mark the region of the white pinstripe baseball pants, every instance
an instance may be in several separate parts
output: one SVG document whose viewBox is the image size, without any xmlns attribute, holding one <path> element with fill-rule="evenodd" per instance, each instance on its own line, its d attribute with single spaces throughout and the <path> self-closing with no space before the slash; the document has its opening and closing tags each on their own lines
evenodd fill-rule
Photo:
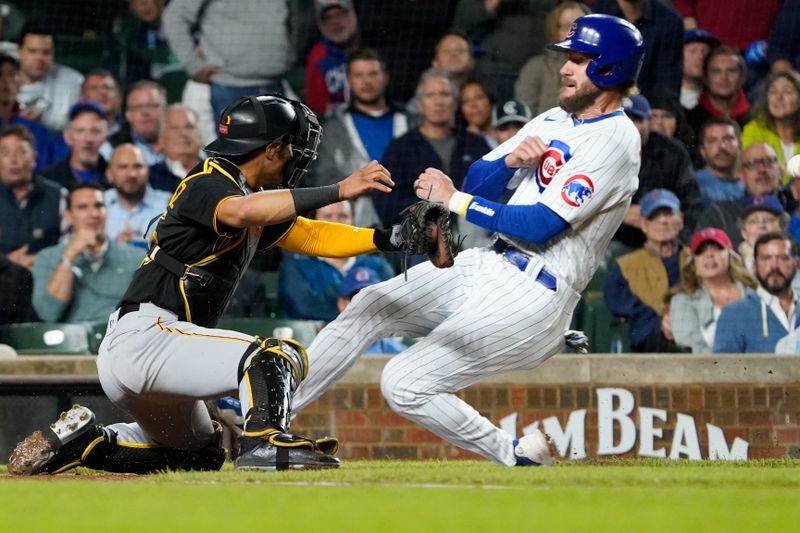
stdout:
<svg viewBox="0 0 800 533">
<path fill-rule="evenodd" d="M 512 436 L 501 430 L 453 393 L 491 376 L 511 371 L 532 369 L 564 348 L 563 334 L 568 325 L 580 295 L 562 282 L 556 292 L 535 281 L 537 270 L 531 266 L 524 273 L 491 249 L 469 249 L 458 256 L 454 266 L 448 269 L 438 269 L 426 262 L 409 270 L 407 283 L 402 275 L 362 290 L 336 320 L 326 326 L 309 347 L 310 375 L 300 386 L 292 402 L 297 411 L 320 395 L 346 372 L 365 348 L 376 339 L 389 336 L 422 337 L 420 341 L 389 361 L 382 374 L 381 387 L 385 399 L 394 410 L 455 445 L 505 465 L 514 465 Z"/>
</svg>

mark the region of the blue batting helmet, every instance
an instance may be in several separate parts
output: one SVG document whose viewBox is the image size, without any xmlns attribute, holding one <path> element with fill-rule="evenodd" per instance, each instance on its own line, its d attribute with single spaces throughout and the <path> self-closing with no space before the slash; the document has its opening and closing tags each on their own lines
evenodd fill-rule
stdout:
<svg viewBox="0 0 800 533">
<path fill-rule="evenodd" d="M 610 88 L 620 84 L 635 83 L 642 65 L 645 49 L 641 34 L 635 26 L 623 19 L 614 16 L 598 14 L 581 16 L 573 23 L 565 39 L 548 45 L 549 49 L 565 52 L 578 52 L 593 56 L 586 70 L 587 75 L 594 84 L 602 88 Z"/>
</svg>

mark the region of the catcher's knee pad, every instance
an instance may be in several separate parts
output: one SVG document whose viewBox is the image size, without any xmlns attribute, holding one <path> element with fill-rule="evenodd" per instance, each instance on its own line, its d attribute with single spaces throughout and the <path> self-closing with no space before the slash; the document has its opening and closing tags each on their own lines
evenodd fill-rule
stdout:
<svg viewBox="0 0 800 533">
<path fill-rule="evenodd" d="M 283 433 L 287 432 L 291 411 L 291 397 L 297 386 L 307 376 L 308 362 L 306 352 L 300 344 L 293 340 L 269 338 L 252 345 L 246 352 L 240 364 L 240 383 L 244 380 L 250 393 L 251 407 L 244 415 L 245 422 L 243 435 L 247 437 L 263 437 L 275 432 Z M 245 367 L 245 363 L 249 358 L 249 364 Z"/>
<path fill-rule="evenodd" d="M 157 445 L 119 442 L 115 432 L 108 430 L 109 438 L 102 441 L 96 441 L 93 446 L 85 451 L 82 460 L 82 465 L 91 468 L 111 472 L 144 474 L 170 470 L 219 470 L 225 461 L 225 449 L 221 446 L 222 426 L 213 420 L 214 432 L 211 440 L 205 447 L 195 450 L 185 450 Z"/>
</svg>

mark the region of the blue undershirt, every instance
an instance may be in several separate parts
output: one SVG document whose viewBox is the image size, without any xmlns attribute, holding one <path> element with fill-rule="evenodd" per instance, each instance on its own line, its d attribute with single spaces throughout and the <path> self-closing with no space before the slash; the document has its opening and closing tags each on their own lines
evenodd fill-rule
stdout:
<svg viewBox="0 0 800 533">
<path fill-rule="evenodd" d="M 353 112 L 351 115 L 356 128 L 371 160 L 380 160 L 393 137 L 393 113 L 389 113 L 380 117 L 374 117 L 357 112 Z"/>
</svg>

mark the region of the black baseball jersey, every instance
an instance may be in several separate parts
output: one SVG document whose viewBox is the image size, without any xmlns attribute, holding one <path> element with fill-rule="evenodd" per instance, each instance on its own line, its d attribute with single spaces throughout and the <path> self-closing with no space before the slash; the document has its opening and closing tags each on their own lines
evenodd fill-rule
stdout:
<svg viewBox="0 0 800 533">
<path fill-rule="evenodd" d="M 244 176 L 234 164 L 222 158 L 208 158 L 192 170 L 176 189 L 154 232 L 151 253 L 155 245 L 181 263 L 211 273 L 211 282 L 203 286 L 191 277 L 179 276 L 169 271 L 147 255 L 136 272 L 122 300 L 122 304 L 149 302 L 176 313 L 180 319 L 213 328 L 224 311 L 256 250 L 269 248 L 290 230 L 295 220 L 265 227 L 236 228 L 228 226 L 217 220 L 217 211 L 221 202 L 229 197 L 246 195 L 252 192 L 246 184 Z"/>
</svg>

